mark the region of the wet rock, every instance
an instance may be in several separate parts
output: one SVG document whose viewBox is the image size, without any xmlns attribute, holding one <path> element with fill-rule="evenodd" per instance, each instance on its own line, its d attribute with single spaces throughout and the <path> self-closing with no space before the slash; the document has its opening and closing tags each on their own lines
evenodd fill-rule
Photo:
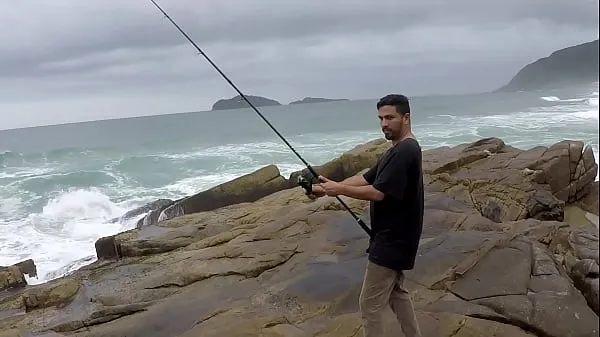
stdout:
<svg viewBox="0 0 600 337">
<path fill-rule="evenodd" d="M 104 237 L 99 239 L 95 242 L 95 246 L 96 254 L 98 259 L 109 259 L 118 258 L 122 256 L 121 250 L 115 240 L 115 236 L 113 234 L 112 236 Z"/>
<path fill-rule="evenodd" d="M 80 282 L 76 279 L 71 279 L 67 278 L 28 288 L 23 294 L 23 302 L 26 310 L 29 311 L 47 308 L 54 306 L 62 305 L 67 302 L 76 295 L 80 287 Z"/>
<path fill-rule="evenodd" d="M 8 289 L 27 286 L 26 280 L 21 270 L 16 266 L 10 266 L 8 267 L 0 267 L 0 290 Z"/>
<path fill-rule="evenodd" d="M 163 209 L 171 204 L 175 201 L 168 199 L 159 199 L 152 202 L 146 204 L 142 206 L 129 211 L 120 217 L 111 219 L 110 222 L 113 223 L 125 221 L 138 216 L 142 214 L 146 213 L 160 209 Z"/>
<path fill-rule="evenodd" d="M 21 272 L 21 273 L 26 274 L 30 277 L 37 277 L 37 268 L 34 261 L 32 259 L 28 259 L 15 264 L 13 265 L 17 267 L 18 267 Z"/>
<path fill-rule="evenodd" d="M 27 282 L 24 275 L 28 275 L 30 277 L 37 277 L 37 267 L 32 259 L 28 259 L 17 263 L 11 266 L 0 266 L 0 291 L 7 289 L 11 289 L 23 287 L 27 286 Z"/>
<path fill-rule="evenodd" d="M 166 200 L 161 203 L 156 207 L 150 210 L 149 214 L 146 215 L 142 218 L 136 223 L 136 228 L 140 229 L 143 227 L 152 225 L 157 223 L 160 215 L 165 209 L 173 205 L 175 202 L 170 200 Z"/>
<path fill-rule="evenodd" d="M 260 169 L 252 173 L 242 176 L 231 181 L 214 187 L 210 189 L 188 197 L 176 202 L 163 210 L 160 214 L 157 220 L 159 222 L 183 215 L 210 210 L 233 204 L 245 202 L 251 202 L 265 196 L 284 189 L 295 186 L 280 175 L 278 168 L 274 164 Z M 150 224 L 154 224 L 149 220 Z"/>
</svg>

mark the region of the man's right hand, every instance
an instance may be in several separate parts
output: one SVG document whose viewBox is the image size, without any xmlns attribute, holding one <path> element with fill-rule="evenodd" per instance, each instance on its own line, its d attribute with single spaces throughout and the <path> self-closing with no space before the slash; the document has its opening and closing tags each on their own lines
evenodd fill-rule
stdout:
<svg viewBox="0 0 600 337">
<path fill-rule="evenodd" d="M 326 194 L 325 190 L 321 187 L 317 185 L 312 185 L 312 192 L 307 194 L 307 195 L 310 199 L 314 200 L 321 197 L 326 195 Z"/>
</svg>

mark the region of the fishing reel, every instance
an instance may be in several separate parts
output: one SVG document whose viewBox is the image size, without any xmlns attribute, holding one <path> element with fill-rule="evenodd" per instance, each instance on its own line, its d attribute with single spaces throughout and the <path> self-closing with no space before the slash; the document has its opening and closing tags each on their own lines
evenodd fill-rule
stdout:
<svg viewBox="0 0 600 337">
<path fill-rule="evenodd" d="M 299 175 L 297 181 L 298 185 L 305 189 L 307 195 L 312 193 L 312 186 L 311 182 L 306 179 L 303 175 Z"/>
</svg>

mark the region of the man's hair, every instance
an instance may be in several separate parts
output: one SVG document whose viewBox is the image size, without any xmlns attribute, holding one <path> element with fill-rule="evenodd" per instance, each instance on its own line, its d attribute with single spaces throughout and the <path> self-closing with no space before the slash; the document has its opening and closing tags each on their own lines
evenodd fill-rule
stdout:
<svg viewBox="0 0 600 337">
<path fill-rule="evenodd" d="M 398 94 L 390 94 L 381 98 L 377 103 L 377 107 L 378 111 L 382 106 L 394 106 L 397 112 L 400 114 L 410 113 L 410 106 L 408 98 L 406 96 Z"/>
</svg>

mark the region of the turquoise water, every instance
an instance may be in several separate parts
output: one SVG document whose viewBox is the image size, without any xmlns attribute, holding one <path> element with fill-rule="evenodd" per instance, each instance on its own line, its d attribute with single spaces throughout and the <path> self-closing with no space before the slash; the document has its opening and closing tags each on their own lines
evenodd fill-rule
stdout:
<svg viewBox="0 0 600 337">
<path fill-rule="evenodd" d="M 251 109 L 204 112 L 114 120 L 0 131 L 0 265 L 11 264 L 32 257 L 37 263 L 40 276 L 34 283 L 57 277 L 68 269 L 93 260 L 95 239 L 134 227 L 134 221 L 112 224 L 106 222 L 133 208 L 158 198 L 177 198 L 194 193 L 250 172 L 268 164 L 276 164 L 285 176 L 302 167 L 302 163 Z M 425 148 L 470 142 L 482 137 L 499 136 L 511 145 L 523 148 L 551 144 L 564 139 L 582 140 L 593 147 L 598 156 L 598 83 L 589 86 L 556 91 L 420 97 L 412 98 L 413 129 Z M 308 162 L 317 165 L 329 160 L 361 143 L 381 137 L 375 107 L 376 99 L 260 108 L 262 112 Z"/>
</svg>

